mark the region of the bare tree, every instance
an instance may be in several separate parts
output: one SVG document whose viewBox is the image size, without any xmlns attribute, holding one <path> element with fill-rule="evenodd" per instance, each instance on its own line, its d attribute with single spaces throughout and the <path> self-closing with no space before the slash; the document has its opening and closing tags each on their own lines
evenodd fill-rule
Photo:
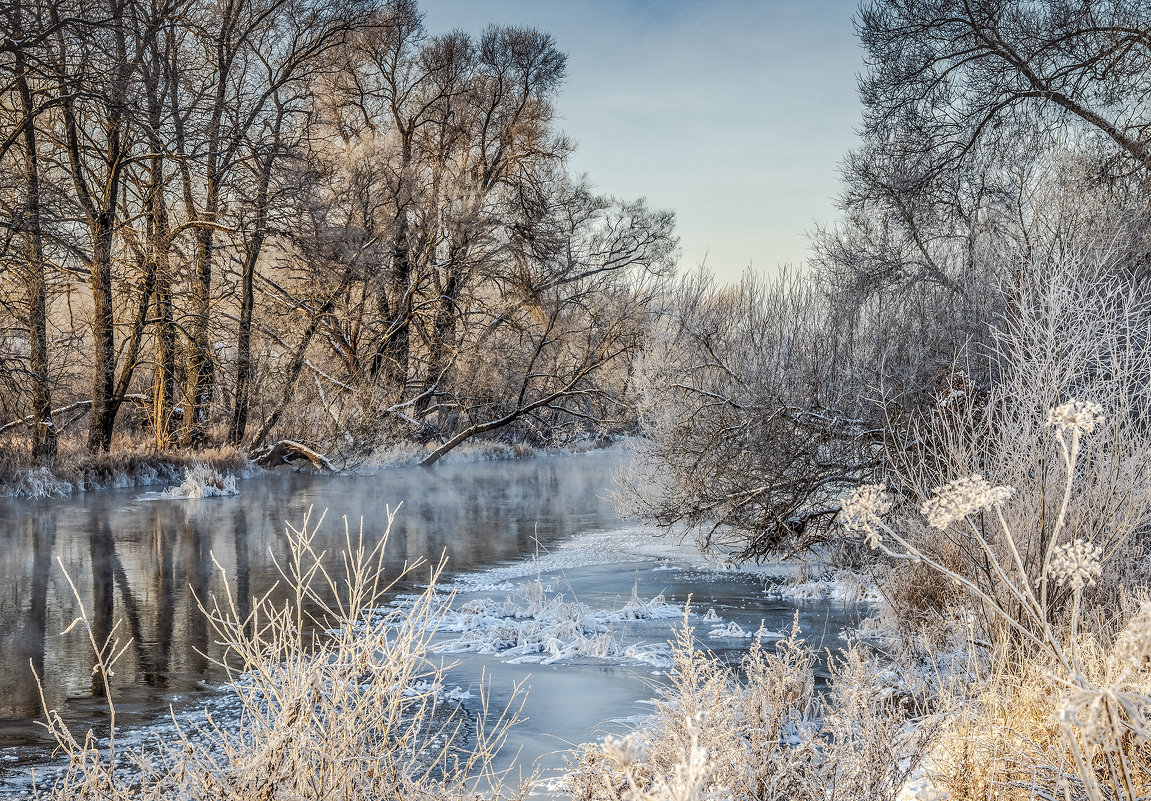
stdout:
<svg viewBox="0 0 1151 801">
<path fill-rule="evenodd" d="M 9 30 L 25 32 L 19 41 L 10 38 L 0 50 L 0 75 L 5 75 L 4 108 L 11 123 L 0 132 L 0 169 L 15 179 L 14 193 L 4 205 L 6 234 L 0 255 L 20 276 L 24 294 L 22 315 L 28 334 L 28 375 L 31 380 L 32 456 L 34 460 L 52 462 L 56 456 L 56 433 L 52 418 L 47 323 L 48 268 L 45 257 L 43 193 L 41 187 L 43 169 L 38 133 L 44 122 L 37 118 L 50 109 L 53 99 L 42 70 L 36 62 L 35 52 L 53 32 L 53 26 L 42 4 L 13 0 L 0 6 L 0 12 Z"/>
<path fill-rule="evenodd" d="M 876 399 L 864 396 L 868 374 L 858 362 L 862 343 L 845 338 L 816 282 L 790 273 L 770 283 L 749 273 L 739 285 L 723 287 L 704 274 L 682 279 L 670 300 L 670 312 L 647 342 L 638 369 L 642 434 L 622 500 L 639 513 L 666 527 L 682 521 L 697 532 L 704 547 L 728 547 L 742 558 L 761 558 L 774 551 L 816 541 L 836 510 L 839 493 L 881 466 L 884 428 Z"/>
<path fill-rule="evenodd" d="M 174 150 L 181 168 L 185 216 L 196 233 L 192 278 L 193 310 L 190 318 L 182 445 L 195 446 L 202 444 L 217 377 L 211 343 L 213 287 L 218 232 L 236 229 L 239 221 L 223 217 L 223 204 L 230 200 L 245 208 L 244 196 L 235 193 L 235 173 L 244 159 L 252 157 L 263 161 L 263 169 L 270 176 L 280 149 L 277 143 L 291 87 L 313 76 L 327 56 L 358 25 L 371 22 L 366 4 L 355 1 L 314 4 L 283 0 L 231 0 L 220 7 L 204 4 L 188 15 L 191 37 L 181 73 L 188 83 L 185 118 L 175 127 Z M 243 269 L 243 314 L 250 315 L 252 276 L 263 238 L 259 235 L 248 243 L 249 257 Z M 257 192 L 255 218 L 266 214 L 267 195 Z M 235 427 L 246 420 L 246 397 Z M 246 390 L 246 367 L 238 387 Z"/>
<path fill-rule="evenodd" d="M 932 171 L 954 173 L 957 164 L 973 155 L 983 141 L 1001 146 L 1012 136 L 1037 127 L 1054 136 L 1067 128 L 1105 138 L 1112 148 L 1106 165 L 1119 172 L 1151 169 L 1151 119 L 1147 115 L 1146 63 L 1151 45 L 1151 12 L 1144 3 L 1117 0 L 1081 3 L 1011 0 L 933 0 L 925 1 L 879 0 L 863 4 L 856 24 L 868 55 L 869 71 L 860 84 L 865 109 L 864 132 L 868 139 L 879 142 L 915 129 L 931 152 Z"/>
<path fill-rule="evenodd" d="M 592 194 L 584 185 L 566 186 L 549 199 L 532 236 L 511 242 L 514 270 L 502 276 L 493 294 L 480 294 L 474 306 L 461 308 L 462 327 L 449 380 L 442 383 L 429 410 L 437 415 L 439 431 L 454 431 L 422 461 L 430 465 L 466 439 L 522 421 L 555 435 L 565 418 L 608 427 L 625 404 L 621 391 L 607 380 L 613 369 L 636 354 L 649 325 L 648 309 L 674 264 L 673 216 L 667 212 L 653 212 L 642 202 L 622 204 Z"/>
</svg>

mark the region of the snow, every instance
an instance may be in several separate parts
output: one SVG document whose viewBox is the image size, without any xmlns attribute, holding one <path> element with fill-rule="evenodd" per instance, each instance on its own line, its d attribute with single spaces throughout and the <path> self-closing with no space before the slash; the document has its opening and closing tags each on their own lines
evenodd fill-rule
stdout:
<svg viewBox="0 0 1151 801">
<path fill-rule="evenodd" d="M 167 499 L 195 499 L 238 495 L 236 477 L 230 473 L 222 474 L 210 465 L 197 464 L 187 468 L 183 483 L 159 493 L 159 497 Z"/>
<path fill-rule="evenodd" d="M 460 636 L 438 641 L 432 648 L 437 653 L 473 653 L 499 656 L 511 664 L 536 663 L 548 665 L 579 658 L 588 658 L 610 664 L 645 664 L 660 667 L 670 666 L 670 648 L 665 644 L 623 643 L 623 626 L 632 621 L 682 619 L 683 609 L 667 603 L 661 594 L 645 600 L 634 587 L 630 600 L 618 609 L 594 609 L 581 602 L 566 600 L 565 595 L 538 578 L 520 586 L 502 602 L 489 597 L 474 598 L 447 612 L 437 629 L 442 634 L 456 634 Z M 413 602 L 408 596 L 395 602 L 401 609 Z"/>
</svg>

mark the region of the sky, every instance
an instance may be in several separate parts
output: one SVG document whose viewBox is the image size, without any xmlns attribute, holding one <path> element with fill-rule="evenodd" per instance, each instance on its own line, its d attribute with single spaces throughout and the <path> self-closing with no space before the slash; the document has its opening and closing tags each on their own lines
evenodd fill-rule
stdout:
<svg viewBox="0 0 1151 801">
<path fill-rule="evenodd" d="M 600 192 L 628 199 L 644 196 L 653 207 L 675 210 L 681 245 L 681 267 L 689 269 L 703 262 L 723 280 L 737 280 L 746 268 L 772 273 L 781 265 L 803 265 L 815 224 L 835 221 L 839 161 L 853 144 L 860 117 L 855 78 L 864 66 L 851 21 L 858 0 L 420 0 L 430 34 L 459 29 L 478 34 L 488 23 L 531 26 L 550 32 L 568 57 L 567 80 L 558 102 L 561 127 L 579 146 L 570 163 L 576 173 L 586 173 Z"/>
</svg>

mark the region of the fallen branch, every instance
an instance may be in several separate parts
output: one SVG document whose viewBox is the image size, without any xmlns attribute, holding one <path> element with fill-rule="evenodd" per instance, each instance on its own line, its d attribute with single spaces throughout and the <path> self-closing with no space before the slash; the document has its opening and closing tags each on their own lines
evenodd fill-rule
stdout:
<svg viewBox="0 0 1151 801">
<path fill-rule="evenodd" d="M 252 453 L 251 457 L 253 462 L 260 466 L 270 468 L 283 465 L 290 465 L 300 461 L 308 461 L 315 469 L 338 472 L 332 464 L 326 457 L 313 449 L 299 442 L 291 440 L 280 440 L 267 448 Z"/>
</svg>

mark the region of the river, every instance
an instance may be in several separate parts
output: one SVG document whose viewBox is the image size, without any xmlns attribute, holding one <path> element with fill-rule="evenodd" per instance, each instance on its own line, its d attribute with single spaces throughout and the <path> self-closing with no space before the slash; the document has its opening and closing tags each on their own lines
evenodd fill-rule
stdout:
<svg viewBox="0 0 1151 801">
<path fill-rule="evenodd" d="M 270 473 L 239 482 L 239 495 L 197 500 L 167 500 L 137 488 L 93 492 L 67 499 L 0 500 L 0 672 L 0 780 L 10 783 L 48 757 L 35 674 L 41 676 L 46 702 L 79 727 L 101 726 L 103 703 L 93 679 L 91 653 L 79 628 L 62 635 L 79 611 L 67 577 L 72 580 L 99 636 L 116 626 L 128 647 L 112 679 L 121 726 L 142 726 L 163 717 L 170 704 L 190 708 L 221 691 L 207 627 L 196 603 L 229 582 L 240 600 L 261 594 L 278 581 L 273 555 L 284 555 L 283 526 L 325 513 L 318 546 L 336 552 L 343 543 L 345 523 L 373 538 L 383 535 L 388 511 L 401 503 L 388 543 L 387 558 L 393 570 L 419 559 L 449 558 L 445 579 L 458 594 L 455 604 L 527 604 L 525 586 L 537 580 L 545 598 L 582 604 L 594 631 L 610 629 L 610 653 L 553 640 L 545 650 L 488 643 L 482 620 L 464 633 L 447 630 L 436 636 L 442 650 L 459 663 L 449 677 L 463 689 L 474 689 L 482 672 L 490 680 L 495 704 L 508 697 L 513 683 L 528 678 L 527 721 L 516 730 L 509 747 L 545 770 L 561 765 L 563 749 L 625 727 L 650 708 L 646 703 L 667 667 L 667 639 L 689 595 L 697 614 L 692 619 L 704 644 L 735 662 L 756 633 L 785 631 L 797 609 L 804 633 L 830 647 L 854 615 L 832 602 L 785 603 L 772 596 L 761 576 L 711 568 L 690 548 L 619 517 L 608 499 L 618 450 L 514 461 L 437 465 L 434 469 L 400 468 L 367 475 L 320 476 L 293 472 Z M 613 625 L 634 595 L 656 612 Z"/>
</svg>

